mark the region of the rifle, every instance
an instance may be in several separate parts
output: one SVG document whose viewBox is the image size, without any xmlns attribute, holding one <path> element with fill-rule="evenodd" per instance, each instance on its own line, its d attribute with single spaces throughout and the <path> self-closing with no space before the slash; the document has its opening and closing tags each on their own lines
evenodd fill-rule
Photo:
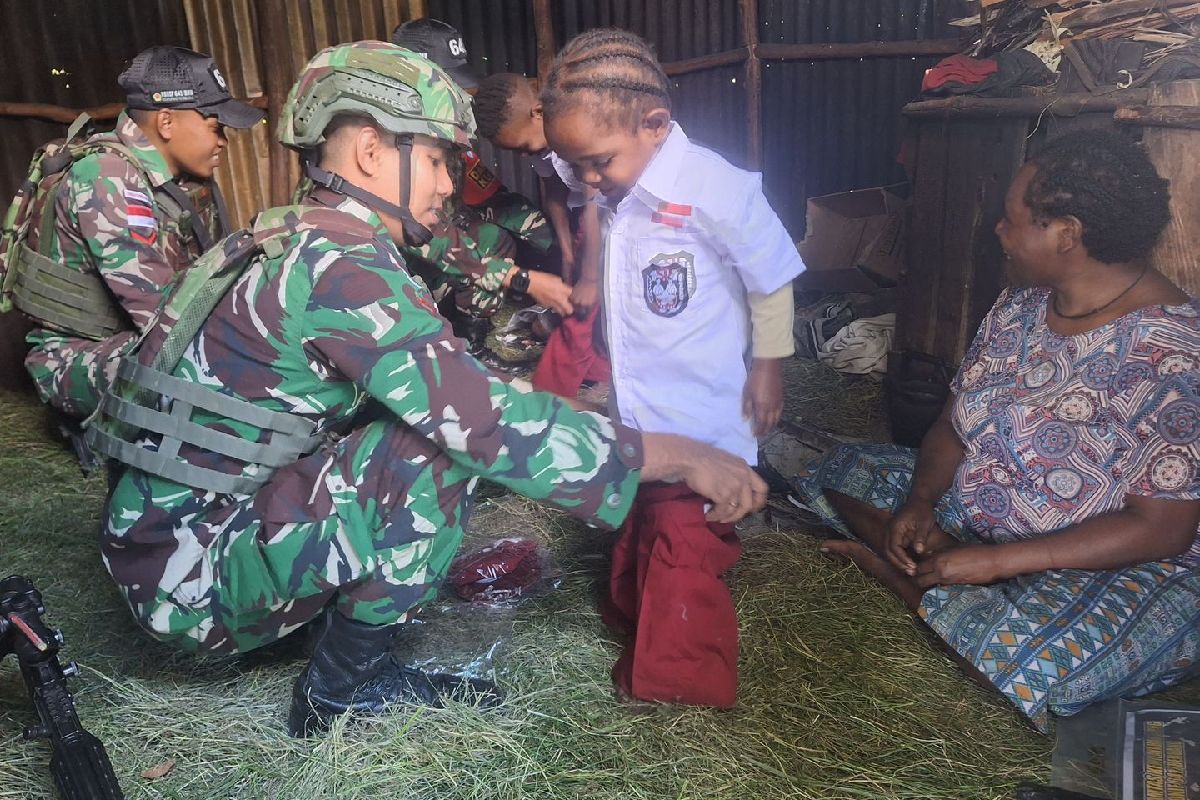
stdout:
<svg viewBox="0 0 1200 800">
<path fill-rule="evenodd" d="M 101 742 L 80 725 L 71 694 L 66 685 L 66 678 L 79 673 L 77 665 L 70 661 L 65 669 L 59 662 L 57 655 L 64 641 L 61 631 L 50 629 L 41 618 L 45 611 L 40 594 L 28 578 L 13 575 L 0 582 L 0 661 L 10 653 L 15 655 L 40 720 L 39 724 L 23 731 L 25 740 L 48 738 L 52 748 L 51 773 L 59 795 L 64 800 L 124 800 L 107 754 Z"/>
</svg>

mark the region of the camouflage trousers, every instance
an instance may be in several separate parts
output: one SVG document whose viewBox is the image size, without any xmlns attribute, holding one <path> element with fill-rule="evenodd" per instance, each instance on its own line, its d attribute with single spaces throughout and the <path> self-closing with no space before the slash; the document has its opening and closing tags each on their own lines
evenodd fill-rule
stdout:
<svg viewBox="0 0 1200 800">
<path fill-rule="evenodd" d="M 369 422 L 331 446 L 277 471 L 256 495 L 221 504 L 210 493 L 194 514 L 162 520 L 150 508 L 126 538 L 103 537 L 104 558 L 139 622 L 157 636 L 191 651 L 226 653 L 251 650 L 276 640 L 312 619 L 332 602 L 344 616 L 372 625 L 406 621 L 412 608 L 434 597 L 461 542 L 470 507 L 471 472 L 453 462 L 433 444 L 390 419 Z M 145 599 L 145 588 L 124 579 L 107 555 L 108 548 L 128 548 L 132 537 L 140 548 L 153 539 L 182 542 L 168 562 L 152 599 Z M 174 563 L 180 556 L 197 559 L 190 565 Z"/>
<path fill-rule="evenodd" d="M 41 400 L 64 414 L 81 419 L 89 417 L 96 409 L 105 387 L 109 385 L 114 376 L 118 359 L 128 348 L 136 334 L 132 331 L 123 332 L 102 341 L 71 337 L 50 331 L 39 329 L 28 334 L 27 341 L 31 346 L 24 363 L 33 380 Z"/>
</svg>

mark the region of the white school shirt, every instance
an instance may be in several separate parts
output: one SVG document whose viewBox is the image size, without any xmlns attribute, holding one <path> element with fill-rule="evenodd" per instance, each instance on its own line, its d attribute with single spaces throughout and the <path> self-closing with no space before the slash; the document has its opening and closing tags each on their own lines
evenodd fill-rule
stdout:
<svg viewBox="0 0 1200 800">
<path fill-rule="evenodd" d="M 569 191 L 567 202 L 568 208 L 578 208 L 587 205 L 588 187 L 577 179 L 571 166 L 552 150 L 547 150 L 543 155 L 532 157 L 532 168 L 540 178 L 547 179 L 557 177 L 566 185 Z"/>
<path fill-rule="evenodd" d="M 623 423 L 641 431 L 682 434 L 721 448 L 755 465 L 758 451 L 750 420 L 742 415 L 742 397 L 751 357 L 751 330 L 746 292 L 773 293 L 805 270 L 793 241 L 763 195 L 760 174 L 739 170 L 709 149 L 690 142 L 681 127 L 673 122 L 667 137 L 629 193 L 617 203 L 603 202 L 612 215 L 605 250 L 604 292 L 607 341 L 613 371 L 610 412 Z"/>
</svg>

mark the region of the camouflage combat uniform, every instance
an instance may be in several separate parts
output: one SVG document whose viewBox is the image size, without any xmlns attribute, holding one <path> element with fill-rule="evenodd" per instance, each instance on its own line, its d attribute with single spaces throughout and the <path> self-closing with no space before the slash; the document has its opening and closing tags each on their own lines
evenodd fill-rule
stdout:
<svg viewBox="0 0 1200 800">
<path fill-rule="evenodd" d="M 515 262 L 518 240 L 527 244 L 537 253 L 547 254 L 553 245 L 553 230 L 545 216 L 522 195 L 507 190 L 472 150 L 463 155 L 460 174 L 455 177 L 456 195 L 451 204 L 450 219 L 433 228 L 433 240 L 421 247 L 401 247 L 406 260 L 436 294 L 452 293 L 457 311 L 475 318 L 488 318 L 498 310 L 504 299 L 503 281 Z"/>
<path fill-rule="evenodd" d="M 469 489 L 480 475 L 529 497 L 549 502 L 592 524 L 613 527 L 623 519 L 636 490 L 642 453 L 639 434 L 597 415 L 575 412 L 551 395 L 521 391 L 471 358 L 434 309 L 429 291 L 411 277 L 378 216 L 356 200 L 317 188 L 306 202 L 358 225 L 360 230 L 335 232 L 318 224 L 300 225 L 280 249 L 252 261 L 209 315 L 172 374 L 260 407 L 308 419 L 330 439 L 322 448 L 277 471 L 253 494 L 224 494 L 186 486 L 130 467 L 120 468 L 103 518 L 102 557 L 140 623 L 159 637 L 191 650 L 229 652 L 259 647 L 310 620 L 331 600 L 350 619 L 378 626 L 404 620 L 412 607 L 432 596 L 459 544 L 470 508 Z M 228 474 L 245 470 L 244 463 L 184 443 L 179 459 Z M 255 436 L 226 418 L 196 409 L 190 419 L 208 429 Z M 355 417 L 370 398 L 389 412 L 366 423 Z M 298 210 L 286 207 L 261 214 L 256 225 L 266 228 Z M 178 315 L 173 299 L 162 317 Z"/>
<path fill-rule="evenodd" d="M 94 139 L 119 141 L 135 154 L 153 184 L 148 186 L 142 172 L 121 155 L 105 150 L 82 158 L 72 166 L 57 197 L 54 240 L 45 254 L 69 267 L 98 274 L 127 318 L 129 329 L 100 342 L 40 327 L 26 337 L 32 348 L 24 361 L 42 400 L 70 416 L 85 417 L 94 412 L 108 373 L 122 350 L 151 323 L 166 286 L 202 252 L 189 219 L 169 219 L 156 202 L 156 192 L 173 179 L 164 158 L 127 114 L 122 113 L 113 132 L 96 135 Z M 222 236 L 215 201 L 206 183 L 181 182 L 214 242 Z"/>
</svg>

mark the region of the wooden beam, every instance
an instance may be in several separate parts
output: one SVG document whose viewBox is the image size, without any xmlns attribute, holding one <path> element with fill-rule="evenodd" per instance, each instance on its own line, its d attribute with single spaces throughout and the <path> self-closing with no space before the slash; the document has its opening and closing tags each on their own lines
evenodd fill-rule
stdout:
<svg viewBox="0 0 1200 800">
<path fill-rule="evenodd" d="M 1200 107 L 1192 106 L 1143 106 L 1117 108 L 1113 118 L 1119 123 L 1130 124 L 1153 127 L 1180 128 L 1200 130 Z"/>
<path fill-rule="evenodd" d="M 744 42 L 749 56 L 745 63 L 746 105 L 747 114 L 748 162 L 749 169 L 757 171 L 762 170 L 763 154 L 762 115 L 762 63 L 757 53 L 759 44 L 758 29 L 758 0 L 740 0 L 741 20 L 744 33 Z"/>
<path fill-rule="evenodd" d="M 1149 96 L 1149 90 L 1129 90 L 1103 95 L 1096 95 L 1084 93 L 1003 98 L 990 98 L 963 96 L 915 102 L 904 106 L 902 113 L 907 116 L 921 118 L 952 117 L 963 118 L 1035 117 L 1041 114 L 1048 114 L 1056 116 L 1073 116 L 1087 112 L 1112 112 L 1122 107 L 1147 103 Z"/>
<path fill-rule="evenodd" d="M 960 52 L 963 48 L 957 39 L 913 40 L 882 42 L 809 44 L 759 44 L 756 38 L 752 54 L 763 61 L 828 60 L 870 58 L 877 57 L 907 57 L 949 55 Z M 751 52 L 746 46 L 734 49 L 678 61 L 663 63 L 663 69 L 670 77 L 713 68 L 742 63 L 751 58 Z"/>
<path fill-rule="evenodd" d="M 268 101 L 267 121 L 269 134 L 268 151 L 268 202 L 270 206 L 285 205 L 289 200 L 293 189 L 289 175 L 291 154 L 279 141 L 277 133 L 281 110 L 294 78 L 293 57 L 287 36 L 281 35 L 277 26 L 262 24 L 266 20 L 282 21 L 287 19 L 287 6 L 285 0 L 255 0 L 259 24 L 259 46 L 263 75 L 263 83 Z"/>
<path fill-rule="evenodd" d="M 71 108 L 49 104 L 33 103 L 17 103 L 0 103 L 0 116 L 6 116 L 45 119 L 70 125 L 80 113 L 86 112 L 95 120 L 103 121 L 116 118 L 125 107 L 125 103 L 112 103 L 85 109 Z"/>
<path fill-rule="evenodd" d="M 534 17 L 537 61 L 537 76 L 540 86 L 544 86 L 557 50 L 555 41 L 550 0 L 533 0 L 533 13 Z"/>
<path fill-rule="evenodd" d="M 718 67 L 739 64 L 747 60 L 750 54 L 746 47 L 661 64 L 665 73 L 669 76 L 681 75 Z"/>
<path fill-rule="evenodd" d="M 111 103 L 88 108 L 73 108 L 50 104 L 34 103 L 0 102 L 0 115 L 21 118 L 38 118 L 68 124 L 74 121 L 80 113 L 87 113 L 93 120 L 104 121 L 115 119 L 127 106 L 124 102 Z M 257 97 L 243 100 L 248 104 L 261 109 L 267 108 L 267 97 Z"/>
<path fill-rule="evenodd" d="M 876 41 L 849 43 L 807 44 L 789 44 L 785 43 L 761 44 L 757 45 L 757 54 L 761 59 L 790 61 L 801 60 L 821 60 L 862 58 L 951 55 L 961 52 L 963 48 L 958 39 L 932 39 L 928 40 Z"/>
</svg>

